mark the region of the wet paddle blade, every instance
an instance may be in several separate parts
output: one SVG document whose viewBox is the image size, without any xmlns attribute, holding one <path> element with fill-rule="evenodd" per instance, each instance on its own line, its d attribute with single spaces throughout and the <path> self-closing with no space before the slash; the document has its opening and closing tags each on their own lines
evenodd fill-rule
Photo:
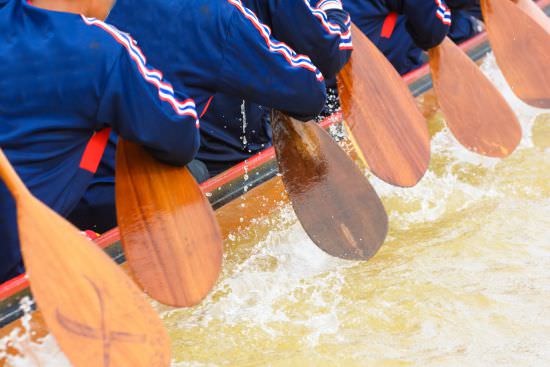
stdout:
<svg viewBox="0 0 550 367">
<path fill-rule="evenodd" d="M 430 144 L 427 124 L 406 84 L 386 58 L 356 26 L 352 25 L 354 50 L 350 60 L 337 77 L 344 117 L 371 171 L 384 181 L 397 186 L 413 186 L 422 178 L 428 167 L 430 156 Z"/>
<path fill-rule="evenodd" d="M 515 94 L 526 103 L 539 108 L 550 108 L 550 73 L 548 67 L 550 60 L 550 33 L 512 2 L 508 0 L 481 0 L 482 10 L 488 33 L 490 42 L 498 64 L 505 78 Z"/>
<path fill-rule="evenodd" d="M 366 178 L 327 132 L 313 122 L 302 123 L 277 112 L 272 116 L 273 138 L 280 172 L 295 212 L 305 231 L 316 245 L 328 254 L 345 259 L 366 260 L 374 256 L 383 243 L 387 233 L 388 221 L 385 210 L 378 196 Z"/>
<path fill-rule="evenodd" d="M 124 251 L 134 277 L 143 290 L 160 302 L 172 306 L 183 307 L 196 305 L 207 295 L 217 280 L 221 269 L 223 245 L 220 231 L 211 206 L 187 168 L 173 167 L 159 162 L 153 158 L 141 147 L 129 142 L 120 140 L 117 148 L 116 191 L 117 216 Z"/>
<path fill-rule="evenodd" d="M 447 125 L 459 142 L 468 149 L 480 154 L 492 157 L 505 157 L 512 153 L 521 140 L 522 131 L 516 116 L 508 104 L 494 86 L 483 74 L 474 62 L 457 46 L 447 38 L 441 44 L 429 51 L 434 87 L 440 106 L 444 114 Z"/>
<path fill-rule="evenodd" d="M 23 256 L 33 295 L 52 334 L 63 351 L 75 367 L 119 366 L 166 367 L 170 365 L 170 340 L 160 319 L 138 288 L 115 263 L 92 242 L 88 240 L 74 227 L 22 188 L 16 196 L 19 233 Z M 9 169 L 2 153 L 2 170 Z"/>
</svg>

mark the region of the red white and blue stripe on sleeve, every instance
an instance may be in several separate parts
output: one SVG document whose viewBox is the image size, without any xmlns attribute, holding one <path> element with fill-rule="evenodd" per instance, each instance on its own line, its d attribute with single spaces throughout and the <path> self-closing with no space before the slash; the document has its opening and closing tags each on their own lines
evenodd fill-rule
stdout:
<svg viewBox="0 0 550 367">
<path fill-rule="evenodd" d="M 344 50 L 349 50 L 353 49 L 350 27 L 351 27 L 351 20 L 349 16 L 348 17 L 345 24 L 347 29 L 343 32 L 339 26 L 330 22 L 326 13 L 325 10 L 334 9 L 343 9 L 340 0 L 322 0 L 317 4 L 315 8 L 312 8 L 308 0 L 304 0 L 307 6 L 314 16 L 318 18 L 322 26 L 329 34 L 339 36 L 340 38 L 340 42 L 339 49 Z"/>
<path fill-rule="evenodd" d="M 331 9 L 344 9 L 340 0 L 321 0 L 316 4 L 316 8 L 319 8 L 325 11 Z"/>
<path fill-rule="evenodd" d="M 437 5 L 436 16 L 441 20 L 443 24 L 448 25 L 452 24 L 451 23 L 451 14 L 450 9 L 441 1 L 443 0 L 435 0 L 435 1 Z"/>
<path fill-rule="evenodd" d="M 346 26 L 349 30 L 351 27 L 351 19 L 349 15 L 348 16 L 345 23 Z"/>
<path fill-rule="evenodd" d="M 291 66 L 307 69 L 315 73 L 317 80 L 321 81 L 325 80 L 322 74 L 306 55 L 298 54 L 287 45 L 284 43 L 276 41 L 271 38 L 271 29 L 267 26 L 259 21 L 256 15 L 250 10 L 242 5 L 241 0 L 226 0 L 231 4 L 248 19 L 259 32 L 271 52 L 281 54 Z"/>
<path fill-rule="evenodd" d="M 197 128 L 199 127 L 199 122 L 195 106 L 194 100 L 190 98 L 183 101 L 178 100 L 175 95 L 172 85 L 163 79 L 163 75 L 159 70 L 148 68 L 146 64 L 146 58 L 131 36 L 128 34 L 120 31 L 114 27 L 94 18 L 81 17 L 88 26 L 96 26 L 102 29 L 108 33 L 120 44 L 126 49 L 130 57 L 135 63 L 140 74 L 146 81 L 156 87 L 160 99 L 170 104 L 175 113 L 181 116 L 191 116 L 195 121 Z"/>
</svg>

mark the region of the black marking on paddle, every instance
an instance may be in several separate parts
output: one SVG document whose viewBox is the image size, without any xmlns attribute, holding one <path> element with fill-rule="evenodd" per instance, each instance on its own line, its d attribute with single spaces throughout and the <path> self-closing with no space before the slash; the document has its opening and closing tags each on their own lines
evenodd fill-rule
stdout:
<svg viewBox="0 0 550 367">
<path fill-rule="evenodd" d="M 102 293 L 97 285 L 91 280 L 85 277 L 92 286 L 96 294 L 99 301 L 101 318 L 99 328 L 95 328 L 81 323 L 63 315 L 59 309 L 56 309 L 56 317 L 60 325 L 69 332 L 85 338 L 101 340 L 103 345 L 103 363 L 104 367 L 110 367 L 110 355 L 111 347 L 114 342 L 139 343 L 145 343 L 146 339 L 146 335 L 137 335 L 126 332 L 109 330 L 106 320 L 105 304 Z"/>
</svg>

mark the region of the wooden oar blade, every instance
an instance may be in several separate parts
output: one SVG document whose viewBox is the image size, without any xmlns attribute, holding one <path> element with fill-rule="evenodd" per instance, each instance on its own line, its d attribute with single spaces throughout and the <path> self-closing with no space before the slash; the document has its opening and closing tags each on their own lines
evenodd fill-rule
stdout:
<svg viewBox="0 0 550 367">
<path fill-rule="evenodd" d="M 207 295 L 217 281 L 221 269 L 223 244 L 219 228 L 210 204 L 201 191 L 199 186 L 186 168 L 172 167 L 157 161 L 138 145 L 120 140 L 117 148 L 116 191 L 117 217 L 124 251 L 134 278 L 144 291 L 160 302 L 171 306 L 184 307 L 196 305 Z"/>
<path fill-rule="evenodd" d="M 498 64 L 505 78 L 515 94 L 526 103 L 539 108 L 550 108 L 550 73 L 548 69 L 550 57 L 550 33 L 512 2 L 508 0 L 482 0 L 482 10 L 488 33 L 490 42 Z"/>
<path fill-rule="evenodd" d="M 166 367 L 170 365 L 170 340 L 161 321 L 141 292 L 125 273 L 99 248 L 81 234 L 71 225 L 36 199 L 30 197 L 18 203 L 18 223 L 23 256 L 33 295 L 49 328 L 63 351 L 75 367 L 119 366 Z"/>
<path fill-rule="evenodd" d="M 434 88 L 441 108 L 444 113 L 447 125 L 459 142 L 468 149 L 480 154 L 492 157 L 505 157 L 512 153 L 521 140 L 522 131 L 516 115 L 495 87 L 483 74 L 474 62 L 447 37 L 442 44 L 430 50 L 430 65 L 432 72 Z"/>
<path fill-rule="evenodd" d="M 306 232 L 317 246 L 329 254 L 340 258 L 358 260 L 366 260 L 374 256 L 384 241 L 387 233 L 388 221 L 385 210 L 378 196 L 364 175 L 328 134 L 314 122 L 302 123 L 280 113 L 273 113 L 272 122 L 275 148 L 282 178 L 296 214 Z"/>
<path fill-rule="evenodd" d="M 523 11 L 527 14 L 533 19 L 549 33 L 550 33 L 550 19 L 539 6 L 538 6 L 531 0 L 517 0 L 516 5 Z"/>
<path fill-rule="evenodd" d="M 430 151 L 429 133 L 426 122 L 407 86 L 393 67 L 379 50 L 356 26 L 352 24 L 352 31 L 354 43 L 354 51 L 350 60 L 337 77 L 344 117 L 371 171 L 381 179 L 391 184 L 404 187 L 413 186 L 422 178 L 429 165 Z"/>
</svg>

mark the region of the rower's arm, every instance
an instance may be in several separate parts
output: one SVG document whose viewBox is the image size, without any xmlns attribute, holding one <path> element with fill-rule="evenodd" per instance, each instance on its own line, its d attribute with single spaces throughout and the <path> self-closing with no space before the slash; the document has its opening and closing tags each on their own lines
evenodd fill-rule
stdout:
<svg viewBox="0 0 550 367">
<path fill-rule="evenodd" d="M 406 16 L 407 20 L 406 26 L 408 30 L 418 47 L 426 50 L 436 46 L 442 42 L 449 30 L 451 23 L 451 11 L 444 0 L 388 0 L 388 5 L 390 9 Z"/>
<path fill-rule="evenodd" d="M 175 165 L 185 165 L 193 159 L 198 149 L 199 144 L 198 121 L 193 100 L 179 93 L 175 93 L 170 83 L 163 79 L 161 73 L 147 65 L 145 58 L 142 53 L 128 35 L 120 33 L 117 40 L 122 44 L 121 52 L 110 72 L 101 96 L 101 101 L 97 116 L 98 121 L 111 125 L 120 136 L 128 140 L 141 144 L 147 148 L 159 159 Z"/>
<path fill-rule="evenodd" d="M 272 25 L 273 37 L 289 44 L 296 52 L 308 55 L 327 79 L 334 77 L 346 63 L 351 55 L 352 47 L 351 33 L 350 31 L 351 23 L 348 12 L 344 11 L 340 0 L 245 0 L 245 4 L 250 4 L 251 8 L 260 15 L 261 19 Z"/>
<path fill-rule="evenodd" d="M 270 29 L 261 23 L 253 12 L 245 7 L 237 0 L 228 0 L 232 7 L 233 13 L 229 20 L 227 35 L 223 50 L 223 61 L 219 76 L 218 91 L 229 95 L 238 96 L 249 101 L 265 106 L 281 110 L 305 121 L 317 115 L 323 108 L 326 96 L 324 78 L 322 74 L 307 56 L 296 54 L 294 50 L 287 45 L 272 38 L 270 34 Z"/>
</svg>

